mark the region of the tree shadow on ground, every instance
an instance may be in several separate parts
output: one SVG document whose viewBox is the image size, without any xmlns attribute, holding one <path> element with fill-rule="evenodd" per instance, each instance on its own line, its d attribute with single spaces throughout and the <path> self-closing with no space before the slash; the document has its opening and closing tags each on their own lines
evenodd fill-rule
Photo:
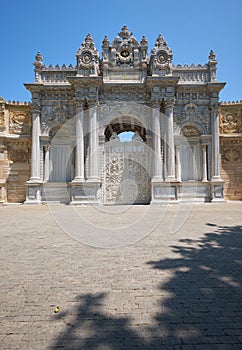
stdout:
<svg viewBox="0 0 242 350">
<path fill-rule="evenodd" d="M 179 241 L 177 245 L 172 247 L 176 257 L 147 262 L 151 269 L 158 269 L 161 275 L 169 271 L 170 279 L 161 283 L 159 287 L 161 294 L 166 295 L 161 298 L 158 314 L 154 317 L 152 326 L 141 325 L 141 329 L 135 330 L 131 325 L 131 320 L 127 317 L 109 316 L 103 309 L 102 304 L 106 297 L 105 293 L 96 295 L 90 294 L 79 296 L 79 307 L 76 311 L 75 320 L 65 327 L 64 332 L 60 335 L 51 349 L 61 348 L 74 350 L 81 349 L 142 349 L 146 350 L 155 349 L 207 349 L 242 349 L 242 226 L 217 226 L 212 233 L 207 233 L 200 240 L 183 239 Z M 207 226 L 216 226 L 208 222 Z"/>
</svg>

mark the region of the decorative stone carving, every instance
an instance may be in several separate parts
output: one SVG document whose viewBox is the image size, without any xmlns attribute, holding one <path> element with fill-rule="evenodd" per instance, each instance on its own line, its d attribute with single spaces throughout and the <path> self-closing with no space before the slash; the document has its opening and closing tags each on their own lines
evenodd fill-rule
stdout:
<svg viewBox="0 0 242 350">
<path fill-rule="evenodd" d="M 230 162 L 234 162 L 239 160 L 240 158 L 240 153 L 238 149 L 234 148 L 225 148 L 223 151 L 224 159 Z"/>
<path fill-rule="evenodd" d="M 199 113 L 198 109 L 196 105 L 192 103 L 187 104 L 184 108 L 184 112 L 186 116 L 186 119 L 190 121 L 194 121 L 198 119 L 199 115 Z"/>
<path fill-rule="evenodd" d="M 133 33 L 128 30 L 127 26 L 123 26 L 122 30 L 109 46 L 109 44 L 107 37 L 104 38 L 102 47 L 103 53 L 102 67 L 104 79 L 113 80 L 140 80 L 147 74 L 148 54 L 148 43 L 144 35 L 140 43 L 134 38 Z M 125 75 L 123 72 L 125 69 Z"/>
<path fill-rule="evenodd" d="M 160 34 L 157 39 L 154 47 L 151 52 L 150 61 L 150 70 L 152 75 L 156 75 L 161 76 L 172 73 L 171 72 L 172 64 L 171 65 L 172 59 L 172 50 L 168 47 L 167 43 L 161 34 Z"/>
<path fill-rule="evenodd" d="M 228 114 L 224 115 L 220 114 L 220 132 L 223 134 L 234 133 L 238 133 L 239 131 L 239 126 L 238 119 L 235 115 L 231 114 Z"/>
<path fill-rule="evenodd" d="M 82 44 L 81 48 L 76 53 L 78 73 L 79 75 L 88 76 L 92 75 L 93 76 L 97 76 L 99 73 L 99 54 L 94 44 L 93 39 L 90 33 L 88 33 L 88 34 L 85 39 L 85 40 Z"/>
<path fill-rule="evenodd" d="M 58 129 L 69 119 L 73 116 L 73 112 L 71 107 L 67 105 L 63 104 L 59 104 L 58 106 L 50 107 L 42 107 L 41 112 L 41 125 L 42 133 L 44 134 L 48 134 L 50 129 Z"/>
<path fill-rule="evenodd" d="M 201 136 L 201 133 L 199 129 L 192 125 L 185 125 L 181 130 L 181 134 L 182 132 L 183 136 L 188 137 L 197 137 Z"/>
<path fill-rule="evenodd" d="M 30 115 L 24 112 L 10 111 L 9 130 L 11 135 L 12 134 L 30 134 L 31 132 L 31 126 Z"/>
<path fill-rule="evenodd" d="M 144 144 L 134 139 L 131 142 L 123 143 L 116 139 L 105 144 L 105 156 L 106 154 L 104 173 L 104 202 L 107 204 L 136 203 L 147 203 L 150 198 L 149 188 L 147 184 L 149 180 L 147 164 L 147 150 Z"/>
</svg>

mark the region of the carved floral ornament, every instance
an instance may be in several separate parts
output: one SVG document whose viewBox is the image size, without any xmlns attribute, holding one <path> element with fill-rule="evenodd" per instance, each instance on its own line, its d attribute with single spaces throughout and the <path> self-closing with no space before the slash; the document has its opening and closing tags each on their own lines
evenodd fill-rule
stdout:
<svg viewBox="0 0 242 350">
<path fill-rule="evenodd" d="M 224 115 L 220 114 L 220 132 L 225 134 L 230 133 L 238 133 L 239 131 L 239 125 L 237 117 L 235 115 L 231 114 Z"/>
</svg>

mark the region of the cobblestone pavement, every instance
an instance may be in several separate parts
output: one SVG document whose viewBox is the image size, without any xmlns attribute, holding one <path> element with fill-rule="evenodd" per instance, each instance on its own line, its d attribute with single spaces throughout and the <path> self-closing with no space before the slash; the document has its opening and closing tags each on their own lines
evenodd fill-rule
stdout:
<svg viewBox="0 0 242 350">
<path fill-rule="evenodd" d="M 167 206 L 165 210 L 158 206 L 151 207 L 149 215 L 144 217 L 143 213 L 147 210 L 147 206 L 137 206 L 130 208 L 122 214 L 101 211 L 95 214 L 87 207 L 75 209 L 77 213 L 87 221 L 95 218 L 95 225 L 91 225 L 99 244 L 103 233 L 99 229 L 107 225 L 114 230 L 116 226 L 125 225 L 127 236 L 132 235 L 132 222 L 141 233 L 148 221 L 155 221 L 160 214 L 160 220 L 156 226 L 148 229 L 153 232 L 134 243 L 123 241 L 121 247 L 107 248 L 99 248 L 85 244 L 65 233 L 54 219 L 53 210 L 44 205 L 36 206 L 0 206 L 1 267 L 0 274 L 1 293 L 0 298 L 0 349 L 67 349 L 71 350 L 84 349 L 142 349 L 146 350 L 155 349 L 207 349 L 242 349 L 242 202 L 230 202 L 221 204 L 194 204 L 189 214 L 187 205 L 182 206 L 187 213 L 179 213 L 181 226 L 177 225 L 178 230 L 170 229 L 180 206 Z M 61 205 L 61 215 L 68 217 L 69 208 Z M 80 222 L 80 230 L 84 231 L 85 227 Z M 57 306 L 61 309 L 54 313 Z"/>
</svg>

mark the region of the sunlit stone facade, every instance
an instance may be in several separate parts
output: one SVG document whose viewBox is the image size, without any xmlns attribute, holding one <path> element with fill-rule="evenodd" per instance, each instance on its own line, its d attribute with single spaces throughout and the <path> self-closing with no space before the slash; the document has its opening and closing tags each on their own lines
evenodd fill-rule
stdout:
<svg viewBox="0 0 242 350">
<path fill-rule="evenodd" d="M 150 204 L 185 201 L 222 201 L 226 198 L 233 199 L 242 199 L 241 174 L 235 164 L 241 166 L 242 103 L 219 103 L 219 94 L 225 83 L 216 81 L 216 68 L 217 62 L 214 52 L 210 52 L 207 63 L 203 65 L 176 66 L 172 64 L 173 53 L 163 37 L 159 35 L 149 55 L 147 39 L 143 36 L 139 43 L 125 25 L 112 42 L 106 36 L 102 43 L 102 55 L 96 50 L 92 36 L 88 34 L 76 54 L 76 66 L 45 66 L 41 54 L 37 54 L 34 64 L 35 80 L 32 84 L 24 84 L 32 95 L 32 102 L 22 104 L 1 100 L 0 133 L 0 181 L 2 202 L 23 202 L 30 204 L 45 202 L 53 202 L 73 204 Z M 122 132 L 132 132 L 133 138 L 128 142 L 122 142 Z"/>
</svg>

